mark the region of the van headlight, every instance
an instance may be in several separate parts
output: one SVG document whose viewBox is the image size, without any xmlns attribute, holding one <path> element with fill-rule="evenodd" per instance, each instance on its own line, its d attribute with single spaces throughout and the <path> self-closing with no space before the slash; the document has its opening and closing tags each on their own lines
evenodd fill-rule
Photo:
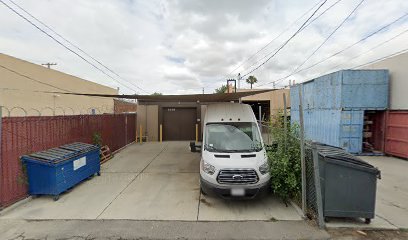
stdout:
<svg viewBox="0 0 408 240">
<path fill-rule="evenodd" d="M 269 166 L 268 162 L 263 163 L 260 167 L 259 165 L 259 172 L 263 175 L 264 175 L 269 172 Z"/>
<path fill-rule="evenodd" d="M 202 168 L 204 172 L 210 175 L 213 175 L 215 172 L 215 167 L 212 165 L 204 161 L 202 161 L 203 165 L 202 163 Z"/>
</svg>

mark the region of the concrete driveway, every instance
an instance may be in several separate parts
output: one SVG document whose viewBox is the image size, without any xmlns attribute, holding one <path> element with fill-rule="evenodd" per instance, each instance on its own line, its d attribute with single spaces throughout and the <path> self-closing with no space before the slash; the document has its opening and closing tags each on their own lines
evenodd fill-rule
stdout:
<svg viewBox="0 0 408 240">
<path fill-rule="evenodd" d="M 346 219 L 334 219 L 326 225 L 329 227 L 366 228 L 389 229 L 408 229 L 408 161 L 392 157 L 376 156 L 362 156 L 361 158 L 373 165 L 381 170 L 382 178 L 377 181 L 376 212 L 376 216 L 369 225 L 363 223 L 362 220 Z"/>
<path fill-rule="evenodd" d="M 114 158 L 102 166 L 102 175 L 82 183 L 70 191 L 62 195 L 58 201 L 54 202 L 51 197 L 45 196 L 30 200 L 2 212 L 0 219 L 116 219 L 139 220 L 167 220 L 206 221 L 279 220 L 302 220 L 295 209 L 291 206 L 286 207 L 280 200 L 271 195 L 261 199 L 246 201 L 229 201 L 201 195 L 199 189 L 199 153 L 190 153 L 188 142 L 165 142 L 157 143 L 132 144 L 116 154 Z"/>
</svg>

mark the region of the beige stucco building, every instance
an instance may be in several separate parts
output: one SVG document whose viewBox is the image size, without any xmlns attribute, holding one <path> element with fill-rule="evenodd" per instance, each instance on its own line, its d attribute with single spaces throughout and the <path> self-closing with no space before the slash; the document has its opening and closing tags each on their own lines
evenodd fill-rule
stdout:
<svg viewBox="0 0 408 240">
<path fill-rule="evenodd" d="M 207 105 L 212 103 L 190 102 L 146 102 L 138 106 L 137 115 L 138 134 L 140 134 L 140 126 L 142 130 L 143 137 L 147 137 L 148 141 L 158 141 L 160 138 L 160 125 L 162 128 L 162 138 L 164 141 L 169 140 L 193 140 L 196 135 L 196 131 L 195 126 L 197 126 L 197 131 L 198 137 L 200 140 L 203 127 L 202 119 L 204 119 L 206 113 Z M 267 121 L 277 114 L 279 111 L 283 111 L 284 107 L 283 95 L 285 94 L 288 108 L 290 105 L 289 89 L 280 89 L 241 98 L 242 102 L 251 105 L 257 118 L 259 118 L 259 107 L 261 107 L 261 115 L 262 120 Z M 256 91 L 260 89 L 240 89 L 240 92 Z"/>
<path fill-rule="evenodd" d="M 25 116 L 23 115 L 33 116 L 44 115 L 42 116 L 55 115 L 67 115 L 97 113 L 113 113 L 114 107 L 114 102 L 112 98 L 108 98 L 68 95 L 43 92 L 74 92 L 89 93 L 112 94 L 118 94 L 118 90 L 98 84 L 58 71 L 35 64 L 10 56 L 4 54 L 0 54 L 0 105 L 3 106 L 3 116 Z"/>
<path fill-rule="evenodd" d="M 408 88 L 408 69 L 407 65 L 408 61 L 408 52 L 406 53 L 400 54 L 390 58 L 362 67 L 365 69 L 388 69 L 390 76 L 390 94 L 389 92 L 390 100 L 390 109 L 395 110 L 408 110 L 408 96 L 407 92 Z"/>
<path fill-rule="evenodd" d="M 272 91 L 245 97 L 241 99 L 243 103 L 248 103 L 248 104 L 260 102 L 258 103 L 264 103 L 264 106 L 269 107 L 269 116 L 272 117 L 276 116 L 279 112 L 283 112 L 284 108 L 284 97 L 285 95 L 287 110 L 288 114 L 290 114 L 290 89 L 277 89 Z M 240 89 L 237 91 L 248 91 L 259 90 L 261 89 Z M 265 120 L 270 119 L 267 117 L 261 111 L 262 118 Z M 257 110 L 255 108 L 254 111 L 256 113 Z"/>
</svg>

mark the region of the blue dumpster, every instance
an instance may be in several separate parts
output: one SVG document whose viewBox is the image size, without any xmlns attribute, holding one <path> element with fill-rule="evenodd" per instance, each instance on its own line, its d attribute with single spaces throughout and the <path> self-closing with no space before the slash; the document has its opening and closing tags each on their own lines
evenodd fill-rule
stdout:
<svg viewBox="0 0 408 240">
<path fill-rule="evenodd" d="M 58 200 L 60 194 L 71 188 L 82 181 L 92 176 L 96 173 L 100 176 L 100 164 L 99 147 L 94 145 L 77 142 L 75 143 L 69 144 L 54 148 L 44 151 L 22 156 L 22 160 L 26 167 L 29 186 L 29 193 L 32 195 L 54 195 L 54 200 Z"/>
</svg>

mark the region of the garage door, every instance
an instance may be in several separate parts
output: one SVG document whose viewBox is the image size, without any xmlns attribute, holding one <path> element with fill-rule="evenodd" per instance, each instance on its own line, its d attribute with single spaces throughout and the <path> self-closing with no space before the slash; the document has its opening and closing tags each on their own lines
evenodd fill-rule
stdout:
<svg viewBox="0 0 408 240">
<path fill-rule="evenodd" d="M 197 119 L 197 112 L 196 108 L 163 108 L 163 140 L 171 141 L 172 140 L 195 140 L 195 126 Z"/>
</svg>

